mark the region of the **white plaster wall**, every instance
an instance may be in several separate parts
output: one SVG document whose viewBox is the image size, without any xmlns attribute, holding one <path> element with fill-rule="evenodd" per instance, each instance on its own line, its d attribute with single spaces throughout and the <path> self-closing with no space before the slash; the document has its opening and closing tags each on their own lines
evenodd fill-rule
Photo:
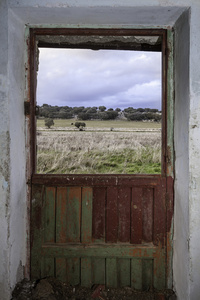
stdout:
<svg viewBox="0 0 200 300">
<path fill-rule="evenodd" d="M 189 111 L 190 113 L 189 104 L 189 40 L 189 10 L 182 15 L 176 23 L 175 30 L 174 64 L 175 76 L 175 107 L 174 130 L 175 162 L 175 199 L 174 222 L 174 250 L 173 265 L 174 285 L 180 300 L 181 299 L 189 299 L 189 254 L 188 250 L 189 244 L 189 208 L 188 204 L 189 200 Z"/>
<path fill-rule="evenodd" d="M 176 156 L 175 217 L 174 280 L 175 288 L 179 299 L 200 299 L 200 261 L 199 257 L 200 247 L 199 229 L 200 225 L 200 154 L 199 150 L 200 142 L 200 103 L 199 99 L 200 87 L 200 41 L 199 37 L 200 27 L 200 0 L 67 0 L 0 0 L 0 7 L 0 103 L 1 107 L 0 114 L 0 200 L 0 285 L 0 296 L 3 300 L 9 299 L 10 288 L 22 277 L 20 264 L 25 265 L 26 228 L 28 224 L 26 219 L 25 172 L 25 167 L 23 99 L 23 60 L 24 50 L 22 41 L 24 24 L 54 24 L 66 26 L 72 24 L 82 26 L 86 25 L 101 26 L 105 23 L 113 23 L 113 26 L 121 25 L 127 27 L 131 24 L 147 27 L 156 26 L 171 26 L 182 12 L 174 6 L 191 6 L 190 41 L 185 37 L 185 43 L 189 43 L 189 86 L 187 82 L 187 70 L 183 68 L 184 60 L 188 53 L 188 49 L 184 44 L 175 45 L 180 52 L 185 51 L 180 58 L 176 57 L 176 87 L 177 91 L 175 107 L 177 111 L 175 115 Z M 177 30 L 179 30 L 179 37 L 184 35 L 183 17 L 177 24 Z M 13 40 L 17 46 L 17 53 L 14 48 Z M 9 27 L 8 18 L 7 5 L 9 9 Z M 186 97 L 190 90 L 190 98 Z M 12 177 L 12 185 L 8 184 Z M 134 8 L 131 13 L 130 7 Z"/>
<path fill-rule="evenodd" d="M 9 192 L 10 187 L 9 184 L 9 138 L 10 140 L 9 131 L 8 106 L 8 87 L 7 83 L 8 71 L 8 26 L 7 9 L 7 5 L 6 1 L 0 1 L 0 41 L 1 39 L 0 46 L 0 109 L 0 154 L 1 152 L 0 159 L 0 292 L 0 296 L 1 294 L 5 297 L 2 299 L 8 299 L 9 295 L 9 241 L 8 243 L 9 235 Z"/>
<path fill-rule="evenodd" d="M 23 109 L 24 95 L 24 69 L 23 65 L 24 47 L 24 25 L 21 21 L 21 27 L 18 19 L 16 23 L 15 17 L 9 18 L 12 22 L 8 22 L 8 11 L 6 1 L 0 1 L 0 25 L 1 29 L 0 34 L 0 109 L 0 198 L 0 299 L 10 299 L 10 293 L 16 282 L 22 279 L 24 275 L 23 266 L 25 266 L 27 253 L 26 250 L 26 204 L 25 161 L 24 115 Z"/>
<path fill-rule="evenodd" d="M 12 289 L 16 282 L 16 278 L 18 282 L 23 278 L 26 261 L 26 243 L 28 226 L 26 228 L 26 224 L 28 225 L 27 214 L 26 183 L 26 170 L 25 147 L 25 129 L 24 106 L 25 71 L 24 60 L 24 46 L 25 42 L 24 35 L 24 23 L 14 14 L 9 9 L 9 20 L 8 33 L 9 49 L 8 53 L 9 57 L 8 66 L 9 88 L 9 108 L 10 130 L 10 211 L 10 234 L 9 238 L 10 250 L 10 285 Z"/>
</svg>

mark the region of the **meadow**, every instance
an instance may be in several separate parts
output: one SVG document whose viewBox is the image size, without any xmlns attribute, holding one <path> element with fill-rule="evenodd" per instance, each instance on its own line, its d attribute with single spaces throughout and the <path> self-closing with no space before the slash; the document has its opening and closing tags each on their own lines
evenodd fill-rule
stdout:
<svg viewBox="0 0 200 300">
<path fill-rule="evenodd" d="M 37 173 L 68 174 L 159 174 L 161 171 L 161 132 L 159 123 L 131 122 L 125 120 L 115 121 L 86 121 L 86 130 L 80 131 L 73 125 L 75 120 L 54 120 L 55 124 L 50 130 L 44 127 L 44 120 L 39 120 L 37 124 L 38 128 L 37 133 Z"/>
<path fill-rule="evenodd" d="M 131 129 L 160 129 L 161 127 L 161 123 L 157 122 L 141 122 L 122 120 L 102 120 L 104 121 L 98 120 L 89 120 L 85 121 L 82 121 L 86 123 L 86 130 L 93 129 L 97 130 L 102 128 L 108 130 L 112 127 L 115 129 L 126 129 L 124 130 Z M 54 125 L 51 130 L 57 130 L 55 129 L 61 128 L 67 130 L 73 130 L 76 128 L 70 124 L 73 124 L 77 121 L 73 119 L 55 119 L 54 121 Z M 37 122 L 37 127 L 42 129 L 43 131 L 45 128 L 45 124 L 44 119 L 38 119 Z"/>
</svg>

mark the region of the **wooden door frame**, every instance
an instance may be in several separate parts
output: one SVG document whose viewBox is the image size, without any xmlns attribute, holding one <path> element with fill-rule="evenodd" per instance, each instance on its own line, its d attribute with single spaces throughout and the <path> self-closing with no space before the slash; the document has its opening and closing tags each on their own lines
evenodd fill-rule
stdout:
<svg viewBox="0 0 200 300">
<path fill-rule="evenodd" d="M 174 164 L 173 159 L 174 155 L 173 142 L 173 105 L 174 92 L 173 63 L 173 34 L 172 30 L 160 29 L 109 29 L 69 28 L 65 29 L 61 28 L 30 28 L 29 53 L 29 60 L 30 64 L 29 81 L 29 110 L 28 116 L 30 128 L 30 149 L 29 172 L 30 176 L 27 182 L 37 184 L 47 183 L 49 184 L 62 183 L 67 183 L 73 185 L 76 183 L 94 186 L 99 184 L 104 185 L 108 184 L 115 185 L 115 182 L 121 181 L 121 184 L 129 185 L 134 182 L 139 182 L 141 185 L 144 178 L 151 182 L 160 178 L 166 178 L 166 183 L 167 191 L 166 195 L 167 199 L 166 218 L 167 257 L 166 258 L 168 287 L 171 287 L 172 283 L 172 236 L 173 232 L 172 228 L 173 210 L 173 182 Z M 36 103 L 36 86 L 37 64 L 37 56 L 36 47 L 37 49 L 36 37 L 43 35 L 74 35 L 72 34 L 87 35 L 124 35 L 153 36 L 157 35 L 162 36 L 162 111 L 163 115 L 162 122 L 162 173 L 159 175 L 140 175 L 136 174 L 128 175 L 122 175 L 116 174 L 110 175 L 105 174 L 97 175 L 92 174 L 82 175 L 77 174 L 75 175 L 65 174 L 67 175 L 36 174 L 36 119 L 35 115 Z"/>
<path fill-rule="evenodd" d="M 169 152 L 172 153 L 173 149 L 169 151 L 169 146 L 167 140 L 168 117 L 167 96 L 168 91 L 167 90 L 168 57 L 169 49 L 167 45 L 167 29 L 94 29 L 82 28 L 78 29 L 70 28 L 65 29 L 61 28 L 30 28 L 30 45 L 29 49 L 30 53 L 29 57 L 30 65 L 30 72 L 29 76 L 30 80 L 30 102 L 28 102 L 30 105 L 29 111 L 30 111 L 29 119 L 30 117 L 30 137 L 31 135 L 30 144 L 30 156 L 31 158 L 29 168 L 31 176 L 36 175 L 36 112 L 36 92 L 37 70 L 37 48 L 38 40 L 39 36 L 46 35 L 52 35 L 56 36 L 67 35 L 69 36 L 74 35 L 90 35 L 97 36 L 102 35 L 109 36 L 123 36 L 127 35 L 138 36 L 160 36 L 162 39 L 162 44 L 161 48 L 162 54 L 162 153 L 161 162 L 162 166 L 161 171 L 161 177 L 165 176 L 169 173 L 168 170 L 171 166 L 172 163 L 169 159 Z M 43 42 L 41 44 L 43 47 L 48 45 Z M 122 42 L 119 49 L 123 49 L 123 44 Z M 144 175 L 133 174 L 132 176 L 142 176 Z M 56 45 L 52 44 L 52 49 Z M 88 45 L 84 46 L 89 49 Z M 94 177 L 93 173 L 91 176 Z M 50 47 L 50 44 L 47 46 Z"/>
</svg>

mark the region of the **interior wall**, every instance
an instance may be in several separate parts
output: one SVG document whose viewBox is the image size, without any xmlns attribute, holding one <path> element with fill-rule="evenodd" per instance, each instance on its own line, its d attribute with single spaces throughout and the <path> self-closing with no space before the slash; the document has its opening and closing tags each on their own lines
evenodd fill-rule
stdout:
<svg viewBox="0 0 200 300">
<path fill-rule="evenodd" d="M 174 193 L 175 197 L 174 201 L 175 205 L 174 210 L 174 239 L 173 264 L 174 286 L 180 299 L 189 299 L 189 254 L 188 250 L 189 244 L 189 208 L 188 204 L 189 200 L 189 111 L 190 113 L 189 104 L 189 33 L 189 13 L 188 11 L 181 15 L 181 16 L 176 23 L 175 29 L 174 48 L 174 61 L 175 83 L 175 106 L 174 129 L 175 162 L 175 183 L 174 185 L 175 189 Z"/>
<path fill-rule="evenodd" d="M 0 3 L 0 66 L 0 103 L 1 107 L 0 112 L 0 175 L 0 246 L 0 296 L 1 294 L 5 297 L 2 299 L 7 299 L 10 293 L 9 288 L 9 244 L 8 240 L 9 232 L 9 207 L 10 209 L 9 200 L 9 170 L 10 166 L 9 157 L 9 142 L 10 138 L 9 133 L 8 103 L 8 70 L 7 72 L 8 64 L 8 9 L 6 0 L 2 0 Z"/>
<path fill-rule="evenodd" d="M 24 83 L 24 57 L 26 48 L 23 40 L 25 25 L 32 26 L 36 25 L 65 27 L 70 26 L 80 26 L 101 27 L 108 23 L 111 28 L 121 26 L 125 28 L 132 26 L 136 28 L 171 28 L 186 9 L 174 5 L 187 6 L 189 1 L 183 0 L 143 0 L 137 1 L 127 0 L 123 2 L 111 0 L 76 1 L 46 0 L 42 2 L 38 0 L 0 0 L 0 23 L 1 27 L 0 38 L 0 99 L 1 103 L 0 118 L 0 165 L 4 167 L 0 169 L 0 245 L 0 295 L 2 300 L 10 299 L 10 293 L 17 281 L 23 278 L 24 274 L 23 269 L 26 265 L 26 260 L 28 256 L 26 231 L 29 225 L 26 212 L 27 201 L 26 192 L 26 182 L 25 163 L 26 159 L 25 142 L 25 119 L 23 111 L 24 92 L 25 88 Z M 189 36 L 189 22 L 184 14 L 177 23 L 176 48 L 182 55 L 176 57 L 176 92 L 175 113 L 176 161 L 175 168 L 176 172 L 175 191 L 176 204 L 175 209 L 175 229 L 174 260 L 174 282 L 178 298 L 182 300 L 197 299 L 200 294 L 199 287 L 200 275 L 198 271 L 200 269 L 198 255 L 200 248 L 200 240 L 198 236 L 200 205 L 199 197 L 200 191 L 200 160 L 199 147 L 200 135 L 198 130 L 200 117 L 199 96 L 199 76 L 200 70 L 197 66 L 200 60 L 198 48 L 200 44 L 197 39 L 200 28 L 200 23 L 198 14 L 200 7 L 198 0 L 191 0 L 192 14 L 191 45 L 187 41 L 188 47 L 184 43 L 184 32 Z M 193 52 L 190 61 L 190 75 L 194 83 L 190 82 L 191 92 L 189 101 L 188 66 L 184 59 L 188 59 L 189 49 Z M 190 111 L 190 131 L 188 127 L 189 116 L 188 111 Z M 9 7 L 9 27 L 8 24 L 8 5 Z M 192 160 L 188 167 L 188 159 Z M 120 5 L 125 7 L 114 7 Z M 188 130 L 190 134 L 188 141 Z M 187 184 L 189 184 L 189 194 Z"/>
<path fill-rule="evenodd" d="M 12 287 L 16 284 L 16 280 L 19 281 L 23 278 L 26 264 L 27 250 L 26 245 L 27 237 L 28 239 L 29 223 L 27 217 L 27 208 L 28 204 L 26 195 L 27 191 L 26 184 L 26 168 L 25 135 L 24 99 L 25 83 L 25 72 L 24 57 L 25 53 L 24 48 L 25 43 L 24 32 L 24 23 L 9 9 L 9 20 L 8 33 L 9 49 L 8 53 L 9 57 L 8 64 L 9 92 L 10 144 L 10 184 L 10 210 L 10 227 L 9 244 L 11 245 L 10 252 L 10 286 Z"/>
</svg>

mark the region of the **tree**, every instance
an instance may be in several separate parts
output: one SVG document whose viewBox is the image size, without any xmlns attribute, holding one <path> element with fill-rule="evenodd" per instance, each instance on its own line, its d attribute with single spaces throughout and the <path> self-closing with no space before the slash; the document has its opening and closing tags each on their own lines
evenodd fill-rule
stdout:
<svg viewBox="0 0 200 300">
<path fill-rule="evenodd" d="M 139 108 L 135 110 L 138 112 L 144 112 L 146 110 L 142 108 Z"/>
<path fill-rule="evenodd" d="M 84 120 L 89 120 L 90 119 L 90 115 L 91 114 L 82 112 L 80 113 L 79 113 L 77 117 L 79 118 L 77 119 Z"/>
<path fill-rule="evenodd" d="M 104 106 L 99 106 L 99 110 L 102 112 L 104 112 L 106 109 L 106 107 Z"/>
<path fill-rule="evenodd" d="M 46 119 L 45 120 L 45 126 L 49 128 L 54 125 L 54 122 L 52 118 L 48 118 Z"/>
</svg>

